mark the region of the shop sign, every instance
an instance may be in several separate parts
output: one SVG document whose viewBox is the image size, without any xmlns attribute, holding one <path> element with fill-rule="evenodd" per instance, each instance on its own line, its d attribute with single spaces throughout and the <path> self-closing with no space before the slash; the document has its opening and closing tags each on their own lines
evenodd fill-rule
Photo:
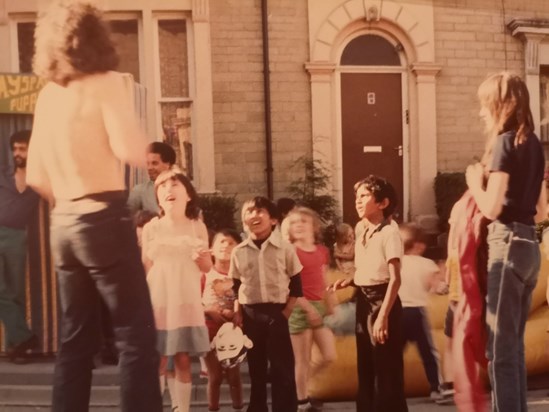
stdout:
<svg viewBox="0 0 549 412">
<path fill-rule="evenodd" d="M 45 86 L 46 81 L 32 74 L 15 74 L 0 74 L 0 113 L 17 114 L 33 114 L 39 91 Z"/>
</svg>

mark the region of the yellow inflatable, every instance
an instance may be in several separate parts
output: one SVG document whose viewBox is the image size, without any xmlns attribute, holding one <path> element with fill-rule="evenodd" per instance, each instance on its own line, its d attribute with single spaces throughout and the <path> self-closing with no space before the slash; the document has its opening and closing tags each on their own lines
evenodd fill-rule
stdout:
<svg viewBox="0 0 549 412">
<path fill-rule="evenodd" d="M 309 380 L 309 385 L 310 396 L 327 401 L 341 401 L 354 399 L 357 389 L 356 354 L 355 335 L 336 336 L 336 346 L 338 358 L 334 363 Z M 528 376 L 549 372 L 549 363 L 548 340 L 549 310 L 546 300 L 547 279 L 549 272 L 549 262 L 542 252 L 542 265 L 537 285 L 533 293 L 529 319 L 526 325 L 525 336 L 525 353 Z M 408 397 L 429 395 L 429 386 L 424 371 L 422 363 L 415 345 L 408 345 L 404 354 L 405 393 Z M 448 300 L 447 296 L 433 295 L 428 306 L 428 310 L 432 331 L 433 339 L 442 358 L 445 338 L 443 328 Z M 338 292 L 338 299 L 341 304 L 351 297 L 352 287 Z M 337 271 L 329 272 L 329 277 L 332 281 L 341 276 Z M 313 347 L 312 363 L 320 356 L 317 348 Z"/>
</svg>

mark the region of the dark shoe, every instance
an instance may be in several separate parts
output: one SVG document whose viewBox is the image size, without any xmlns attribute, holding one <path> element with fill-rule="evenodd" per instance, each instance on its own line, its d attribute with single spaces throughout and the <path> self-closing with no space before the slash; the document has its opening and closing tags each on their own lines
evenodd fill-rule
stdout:
<svg viewBox="0 0 549 412">
<path fill-rule="evenodd" d="M 444 382 L 440 387 L 440 398 L 435 400 L 435 402 L 439 405 L 449 405 L 454 404 L 454 395 L 455 391 L 452 382 Z"/>
<path fill-rule="evenodd" d="M 18 344 L 13 347 L 7 352 L 8 356 L 10 362 L 18 364 L 22 364 L 27 363 L 28 358 L 26 352 L 39 346 L 39 341 L 37 336 L 33 334 L 30 338 Z"/>
</svg>

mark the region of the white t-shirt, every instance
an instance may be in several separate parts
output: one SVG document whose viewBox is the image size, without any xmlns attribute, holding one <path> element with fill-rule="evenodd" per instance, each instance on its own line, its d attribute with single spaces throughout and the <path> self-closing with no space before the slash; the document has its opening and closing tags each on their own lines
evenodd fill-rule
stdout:
<svg viewBox="0 0 549 412">
<path fill-rule="evenodd" d="M 373 226 L 365 226 L 363 222 L 358 222 L 355 232 L 356 233 L 355 250 L 355 262 L 356 270 L 354 278 L 355 284 L 359 286 L 367 286 L 388 283 L 390 278 L 389 271 L 388 262 L 392 259 L 396 258 L 400 259 L 403 252 L 402 242 L 397 225 L 391 224 L 386 224 L 381 228 L 381 224 Z"/>
<path fill-rule="evenodd" d="M 235 297 L 232 287 L 233 285 L 233 280 L 226 274 L 220 273 L 213 268 L 205 275 L 204 291 L 202 297 L 202 302 L 205 307 L 216 307 L 220 311 L 224 309 L 233 310 Z"/>
<path fill-rule="evenodd" d="M 403 307 L 423 307 L 427 306 L 429 296 L 430 282 L 433 277 L 439 272 L 439 267 L 432 260 L 416 255 L 403 255 L 401 262 L 401 285 L 398 293 Z"/>
</svg>

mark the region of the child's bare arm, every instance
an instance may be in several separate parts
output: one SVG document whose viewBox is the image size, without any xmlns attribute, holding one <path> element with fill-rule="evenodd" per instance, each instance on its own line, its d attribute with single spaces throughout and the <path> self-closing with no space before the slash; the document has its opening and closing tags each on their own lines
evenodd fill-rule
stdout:
<svg viewBox="0 0 549 412">
<path fill-rule="evenodd" d="M 400 265 L 400 259 L 394 258 L 389 261 L 388 263 L 390 278 L 388 285 L 387 291 L 384 298 L 377 318 L 373 326 L 373 336 L 376 341 L 382 344 L 384 344 L 388 338 L 388 317 L 391 310 L 398 295 L 398 291 L 401 284 Z"/>
<path fill-rule="evenodd" d="M 216 322 L 221 323 L 223 323 L 227 320 L 222 316 L 219 305 L 211 305 L 209 306 L 204 308 L 204 313 Z"/>
<path fill-rule="evenodd" d="M 142 241 L 141 256 L 143 265 L 145 269 L 145 273 L 148 273 L 153 264 L 152 260 L 148 258 L 147 253 L 150 246 L 150 237 L 149 233 L 150 227 L 145 226 L 143 229 L 142 236 Z"/>
<path fill-rule="evenodd" d="M 339 257 L 336 256 L 335 259 L 336 267 L 339 271 L 343 272 L 343 266 L 341 261 Z"/>
</svg>

